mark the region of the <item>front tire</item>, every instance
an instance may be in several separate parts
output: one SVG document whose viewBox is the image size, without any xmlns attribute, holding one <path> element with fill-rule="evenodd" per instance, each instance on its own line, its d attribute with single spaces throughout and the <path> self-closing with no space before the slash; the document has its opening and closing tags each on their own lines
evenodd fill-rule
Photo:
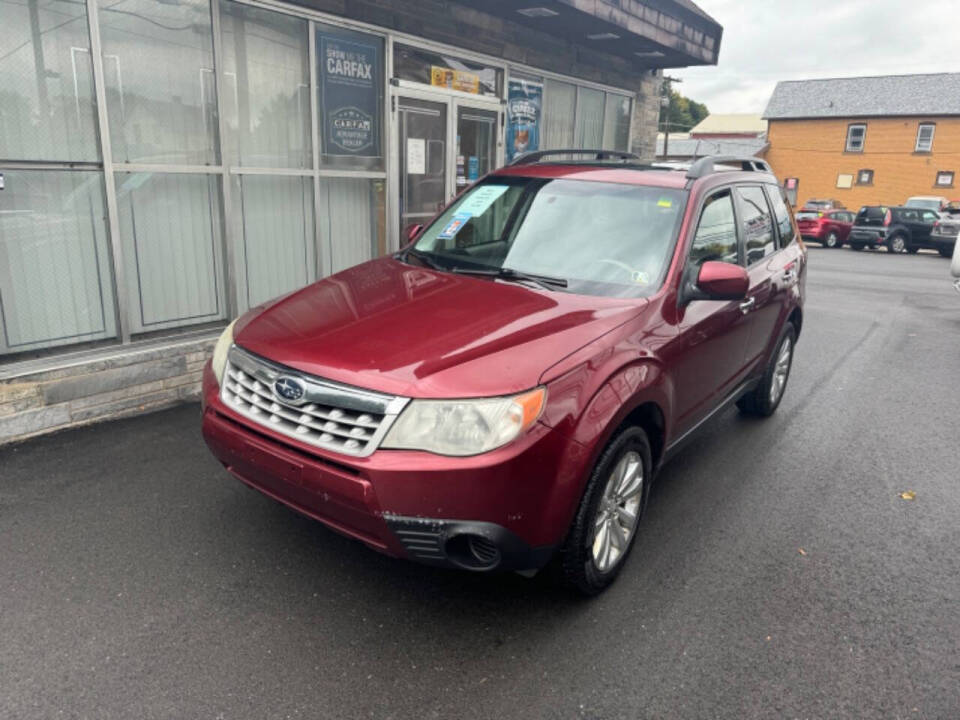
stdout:
<svg viewBox="0 0 960 720">
<path fill-rule="evenodd" d="M 796 331 L 792 323 L 787 323 L 757 387 L 737 401 L 737 406 L 743 413 L 767 418 L 775 412 L 781 401 L 785 391 L 791 368 L 796 339 Z"/>
<path fill-rule="evenodd" d="M 565 585 L 587 595 L 597 595 L 615 580 L 633 546 L 648 498 L 652 475 L 652 456 L 650 444 L 645 431 L 639 427 L 628 427 L 615 436 L 601 455 L 594 467 L 561 553 L 562 580 Z"/>
<path fill-rule="evenodd" d="M 824 246 L 828 248 L 835 249 L 839 248 L 843 245 L 837 233 L 831 231 L 827 236 L 824 242 Z"/>
<path fill-rule="evenodd" d="M 907 251 L 906 237 L 901 234 L 896 234 L 888 240 L 886 247 L 888 252 L 897 254 L 904 253 Z"/>
</svg>

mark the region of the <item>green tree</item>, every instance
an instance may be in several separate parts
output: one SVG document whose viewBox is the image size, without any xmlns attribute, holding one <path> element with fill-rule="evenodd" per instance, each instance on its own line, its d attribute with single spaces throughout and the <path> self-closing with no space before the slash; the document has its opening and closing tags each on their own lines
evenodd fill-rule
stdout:
<svg viewBox="0 0 960 720">
<path fill-rule="evenodd" d="M 708 108 L 703 104 L 689 99 L 671 88 L 669 92 L 669 104 L 662 115 L 661 124 L 661 129 L 673 132 L 687 132 L 709 114 Z"/>
</svg>

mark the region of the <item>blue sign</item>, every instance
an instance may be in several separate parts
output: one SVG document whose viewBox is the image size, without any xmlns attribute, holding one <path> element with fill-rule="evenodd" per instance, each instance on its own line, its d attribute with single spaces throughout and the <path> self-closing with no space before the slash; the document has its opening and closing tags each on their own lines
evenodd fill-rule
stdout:
<svg viewBox="0 0 960 720">
<path fill-rule="evenodd" d="M 508 116 L 507 139 L 507 163 L 520 155 L 539 149 L 539 132 L 541 121 L 543 88 L 542 84 L 516 79 L 510 79 L 508 86 L 507 112 Z"/>
<path fill-rule="evenodd" d="M 381 155 L 380 147 L 382 72 L 382 40 L 354 33 L 332 34 L 317 32 L 322 124 L 322 145 L 324 154 L 340 156 L 377 157 Z"/>
</svg>

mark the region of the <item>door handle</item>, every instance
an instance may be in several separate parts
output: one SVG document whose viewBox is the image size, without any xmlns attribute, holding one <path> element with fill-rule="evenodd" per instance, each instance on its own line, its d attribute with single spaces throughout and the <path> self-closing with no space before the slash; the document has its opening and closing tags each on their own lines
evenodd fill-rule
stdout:
<svg viewBox="0 0 960 720">
<path fill-rule="evenodd" d="M 742 313 L 746 314 L 755 306 L 756 302 L 756 297 L 751 297 L 740 304 L 739 307 Z"/>
</svg>

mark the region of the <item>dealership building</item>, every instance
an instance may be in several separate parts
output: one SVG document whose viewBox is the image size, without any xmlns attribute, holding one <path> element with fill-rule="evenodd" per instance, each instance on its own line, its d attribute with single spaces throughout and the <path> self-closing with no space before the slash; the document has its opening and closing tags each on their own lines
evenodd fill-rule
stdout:
<svg viewBox="0 0 960 720">
<path fill-rule="evenodd" d="M 144 411 L 196 397 L 201 366 L 222 326 L 254 305 L 400 247 L 404 227 L 428 219 L 464 186 L 523 152 L 559 148 L 615 148 L 654 157 L 663 69 L 717 63 L 723 28 L 689 0 L 561 0 L 460 2 L 455 0 L 303 0 L 297 3 L 236 0 L 0 0 L 0 443 L 104 418 Z M 350 288 L 342 286 L 340 302 L 350 307 Z"/>
</svg>

